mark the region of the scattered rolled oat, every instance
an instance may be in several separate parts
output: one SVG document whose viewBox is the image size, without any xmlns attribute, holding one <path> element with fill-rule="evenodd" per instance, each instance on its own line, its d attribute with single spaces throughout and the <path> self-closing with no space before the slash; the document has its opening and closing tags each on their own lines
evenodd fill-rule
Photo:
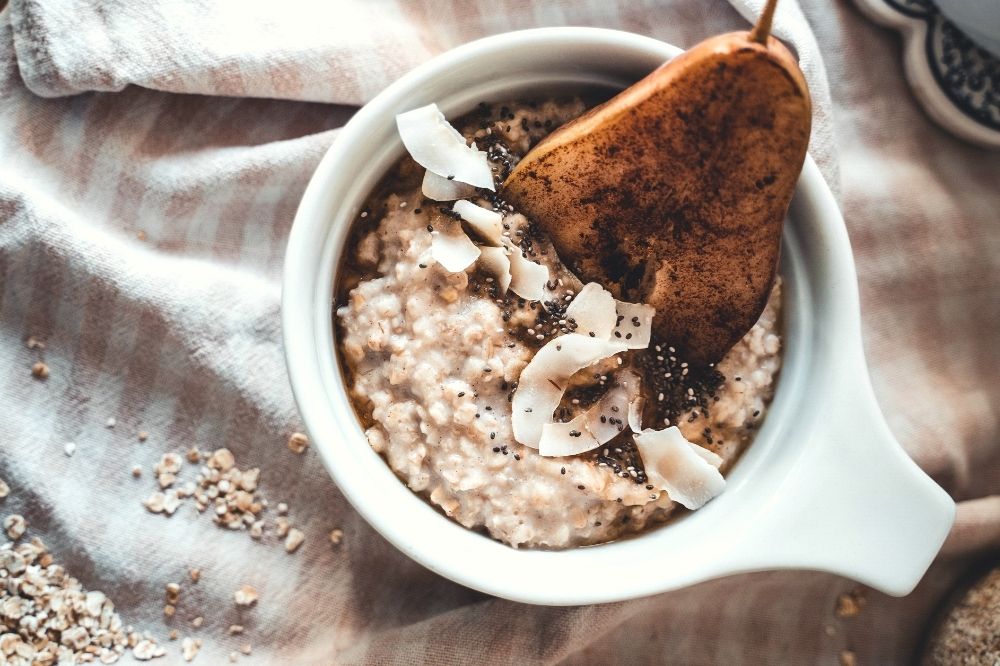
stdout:
<svg viewBox="0 0 1000 666">
<path fill-rule="evenodd" d="M 137 642 L 133 648 L 133 657 L 140 661 L 146 661 L 155 658 L 161 657 L 165 655 L 165 651 L 150 639 L 144 639 Z"/>
<path fill-rule="evenodd" d="M 141 504 L 153 513 L 161 513 L 163 510 L 163 493 L 154 493 L 147 497 L 146 500 Z"/>
<path fill-rule="evenodd" d="M 184 463 L 181 461 L 181 457 L 175 453 L 164 453 L 160 458 L 160 460 L 153 469 L 158 477 L 168 475 L 175 480 L 177 472 L 181 471 L 181 467 Z M 163 486 L 163 481 L 160 481 L 160 485 Z M 174 482 L 172 480 L 167 485 Z"/>
<path fill-rule="evenodd" d="M 192 619 L 192 625 L 196 628 L 200 628 L 203 624 L 204 620 L 202 616 L 196 616 L 196 617 Z"/>
<path fill-rule="evenodd" d="M 289 437 L 287 444 L 288 448 L 293 452 L 297 454 L 301 454 L 309 447 L 309 439 L 304 433 L 296 432 Z"/>
<path fill-rule="evenodd" d="M 185 637 L 182 642 L 182 657 L 188 662 L 192 661 L 197 654 L 202 644 L 200 639 L 196 640 L 189 637 Z"/>
<path fill-rule="evenodd" d="M 76 449 L 76 444 L 73 442 L 67 442 L 64 446 L 64 453 L 67 457 L 71 457 L 74 453 Z"/>
<path fill-rule="evenodd" d="M 164 606 L 163 610 L 163 614 L 167 617 L 172 617 L 176 613 L 176 609 L 174 605 L 168 603 Z"/>
<path fill-rule="evenodd" d="M 200 579 L 201 573 L 200 569 L 196 568 L 191 568 L 188 573 L 190 578 L 193 583 L 197 583 Z"/>
<path fill-rule="evenodd" d="M 173 641 L 178 639 L 179 637 L 179 633 L 176 629 L 172 629 L 169 633 L 169 640 Z"/>
<path fill-rule="evenodd" d="M 178 493 L 174 491 L 169 491 L 165 493 L 165 498 L 164 511 L 169 515 L 173 514 L 179 506 L 180 500 Z"/>
<path fill-rule="evenodd" d="M 246 606 L 251 606 L 258 600 L 258 593 L 256 588 L 250 585 L 242 585 L 234 594 L 234 599 L 237 605 Z"/>
<path fill-rule="evenodd" d="M 145 500 L 144 505 L 151 513 L 165 513 L 171 516 L 179 506 L 180 500 L 176 491 L 170 490 L 165 493 L 159 492 L 154 492 Z"/>
<path fill-rule="evenodd" d="M 245 529 L 256 522 L 258 515 L 267 504 L 255 495 L 259 476 L 259 469 L 240 470 L 235 464 L 234 455 L 227 449 L 219 449 L 212 453 L 197 479 L 197 488 L 193 494 L 199 511 L 203 511 L 210 503 L 214 505 L 215 522 L 231 529 Z"/>
<path fill-rule="evenodd" d="M 231 451 L 225 448 L 221 448 L 212 453 L 208 460 L 208 467 L 224 473 L 234 467 L 235 463 L 235 458 Z"/>
<path fill-rule="evenodd" d="M 250 655 L 252 651 L 252 646 L 248 643 L 240 647 L 240 651 L 245 655 Z"/>
<path fill-rule="evenodd" d="M 343 536 L 343 531 L 338 528 L 332 530 L 329 535 L 329 539 L 332 545 L 338 545 L 341 543 Z"/>
<path fill-rule="evenodd" d="M 165 591 L 167 600 L 171 603 L 175 603 L 179 598 L 181 590 L 179 584 L 175 583 L 168 583 L 165 587 Z"/>
<path fill-rule="evenodd" d="M 10 489 L 8 484 L 4 480 L 0 479 L 0 500 L 4 499 L 9 495 Z"/>
<path fill-rule="evenodd" d="M 305 537 L 303 532 L 296 528 L 291 528 L 289 531 L 284 543 L 286 551 L 290 553 L 295 552 L 303 542 Z"/>
<path fill-rule="evenodd" d="M 839 659 L 841 666 L 856 666 L 856 656 L 854 652 L 850 650 L 842 650 L 839 656 Z"/>
<path fill-rule="evenodd" d="M 850 592 L 842 594 L 838 597 L 835 610 L 836 615 L 841 618 L 852 618 L 859 615 L 865 603 L 865 599 L 860 589 L 855 589 Z"/>
<path fill-rule="evenodd" d="M 229 654 L 229 662 L 234 663 L 238 661 L 239 655 L 237 652 L 234 651 Z"/>
<path fill-rule="evenodd" d="M 113 664 L 131 647 L 135 658 L 142 661 L 163 656 L 166 652 L 150 638 L 143 637 L 124 626 L 111 601 L 100 591 L 85 591 L 77 580 L 67 574 L 64 567 L 54 564 L 41 540 L 34 538 L 16 545 L 9 543 L 0 546 L 0 568 L 6 571 L 6 584 L 0 586 L 0 629 L 0 663 L 41 665 L 70 664 L 100 661 L 104 664 Z"/>
<path fill-rule="evenodd" d="M 116 418 L 114 417 L 109 417 L 106 421 L 105 426 L 108 428 L 114 428 L 117 423 Z"/>
<path fill-rule="evenodd" d="M 137 436 L 139 442 L 144 442 L 147 440 L 149 436 L 148 432 L 144 431 L 140 431 Z"/>
<path fill-rule="evenodd" d="M 193 446 L 184 457 L 174 453 L 164 454 L 155 468 L 160 491 L 152 493 L 143 503 L 150 512 L 172 514 L 185 499 L 192 498 L 199 513 L 209 510 L 216 524 L 234 530 L 247 529 L 251 538 L 261 541 L 268 529 L 261 515 L 268 506 L 267 500 L 256 494 L 260 473 L 258 468 L 243 470 L 236 465 L 235 457 L 230 450 L 222 448 L 206 454 Z M 276 512 L 281 515 L 275 520 L 274 535 L 283 542 L 287 552 L 293 552 L 303 543 L 304 535 L 300 530 L 293 530 L 287 517 L 288 505 L 283 502 L 276 505 Z M 179 480 L 185 458 L 203 463 L 195 481 L 183 482 Z"/>
<path fill-rule="evenodd" d="M 238 625 L 234 624 L 229 626 L 228 633 L 231 635 L 235 635 L 240 634 L 244 631 L 244 627 L 242 625 Z"/>
<path fill-rule="evenodd" d="M 141 466 L 137 465 L 134 465 L 132 469 L 132 476 L 136 478 L 140 478 L 142 474 L 142 470 Z"/>
<path fill-rule="evenodd" d="M 26 341 L 26 344 L 29 349 L 36 349 L 41 350 L 45 349 L 45 344 L 33 336 L 29 336 Z"/>
<path fill-rule="evenodd" d="M 24 533 L 27 525 L 25 519 L 20 514 L 13 514 L 6 517 L 3 522 L 3 527 L 8 537 L 13 541 L 17 541 Z"/>
<path fill-rule="evenodd" d="M 38 379 L 47 379 L 50 374 L 49 366 L 45 363 L 40 361 L 33 364 L 31 370 L 31 374 Z"/>
</svg>

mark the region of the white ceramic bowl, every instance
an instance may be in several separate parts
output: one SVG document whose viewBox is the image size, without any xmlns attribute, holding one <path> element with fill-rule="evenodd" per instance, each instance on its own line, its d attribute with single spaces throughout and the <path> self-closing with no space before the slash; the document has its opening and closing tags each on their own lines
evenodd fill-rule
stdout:
<svg viewBox="0 0 1000 666">
<path fill-rule="evenodd" d="M 785 362 L 772 407 L 756 439 L 729 474 L 726 491 L 699 511 L 639 536 L 604 545 L 560 551 L 517 550 L 462 527 L 437 512 L 402 484 L 369 446 L 349 402 L 334 347 L 333 282 L 350 224 L 376 182 L 403 152 L 394 121 L 395 114 L 435 101 L 450 119 L 472 109 L 480 100 L 499 101 L 586 87 L 621 89 L 680 52 L 677 48 L 649 38 L 622 32 L 583 28 L 553 28 L 511 33 L 476 41 L 444 54 L 401 78 L 365 106 L 345 126 L 315 172 L 298 209 L 287 250 L 283 290 L 283 322 L 288 370 L 296 400 L 314 445 L 344 495 L 375 529 L 410 557 L 445 577 L 491 594 L 530 603 L 563 605 L 613 601 L 653 594 L 736 572 L 791 568 L 822 570 L 845 575 L 896 596 L 906 594 L 918 582 L 942 543 L 953 520 L 954 502 L 908 458 L 889 432 L 873 396 L 862 352 L 857 287 L 850 245 L 838 207 L 812 159 L 806 161 L 786 227 L 782 271 L 787 284 Z M 630 571 L 612 586 L 594 583 L 593 572 L 622 569 Z"/>
</svg>

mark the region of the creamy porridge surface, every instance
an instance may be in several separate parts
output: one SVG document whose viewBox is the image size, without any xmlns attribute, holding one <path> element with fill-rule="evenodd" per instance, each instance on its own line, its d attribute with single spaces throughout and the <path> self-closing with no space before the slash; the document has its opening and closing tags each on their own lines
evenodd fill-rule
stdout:
<svg viewBox="0 0 1000 666">
<path fill-rule="evenodd" d="M 545 457 L 515 441 L 511 429 L 511 395 L 521 371 L 541 344 L 560 332 L 559 309 L 583 286 L 559 261 L 551 246 L 522 215 L 509 211 L 503 222 L 512 238 L 530 246 L 530 258 L 548 266 L 550 278 L 543 303 L 527 303 L 510 293 L 497 300 L 493 282 L 474 267 L 452 274 L 430 259 L 431 229 L 460 223 L 422 195 L 416 166 L 404 159 L 391 179 L 363 213 L 362 232 L 355 234 L 351 272 L 337 309 L 338 341 L 346 365 L 350 393 L 367 428 L 368 441 L 407 485 L 456 521 L 514 546 L 560 548 L 605 542 L 665 521 L 676 507 L 666 493 L 645 483 L 640 460 L 624 435 L 589 453 L 568 457 Z M 673 418 L 686 438 L 722 456 L 724 473 L 752 438 L 770 402 L 780 362 L 780 281 L 759 321 L 719 364 L 714 383 Z M 490 154 L 496 164 L 512 164 L 546 133 L 585 110 L 579 99 L 533 105 L 513 104 L 482 109 L 460 128 L 466 136 L 492 146 Z M 566 395 L 566 417 L 612 383 L 620 366 L 615 358 L 575 375 L 579 390 Z M 673 370 L 676 377 L 688 374 L 668 348 L 625 352 L 624 361 L 658 376 Z M 648 404 L 672 400 L 650 382 L 643 382 Z M 687 396 L 686 384 L 674 382 L 682 398 Z M 660 413 L 648 427 L 664 427 Z M 487 207 L 495 202 L 472 198 Z"/>
</svg>

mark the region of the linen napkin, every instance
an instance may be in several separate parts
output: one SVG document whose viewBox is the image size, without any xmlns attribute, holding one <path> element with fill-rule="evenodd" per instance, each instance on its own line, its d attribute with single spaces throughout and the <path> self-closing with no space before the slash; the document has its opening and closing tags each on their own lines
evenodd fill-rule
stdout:
<svg viewBox="0 0 1000 666">
<path fill-rule="evenodd" d="M 19 514 L 84 588 L 106 592 L 125 622 L 153 634 L 168 653 L 159 663 L 183 663 L 182 638 L 202 640 L 196 663 L 223 663 L 229 656 L 253 663 L 608 663 L 835 662 L 848 650 L 862 663 L 909 662 L 937 603 L 972 561 L 1000 548 L 1000 450 L 998 444 L 1000 297 L 1000 157 L 957 141 L 937 128 L 914 104 L 903 81 L 896 36 L 867 24 L 849 4 L 782 0 L 774 30 L 798 52 L 815 100 L 812 154 L 841 198 L 858 265 L 867 351 L 877 392 L 894 432 L 908 452 L 960 501 L 958 522 L 941 558 L 911 597 L 894 600 L 825 573 L 783 572 L 736 576 L 633 602 L 574 608 L 527 607 L 474 592 L 433 575 L 388 545 L 345 502 L 310 449 L 295 454 L 285 443 L 300 428 L 283 367 L 278 312 L 283 247 L 298 199 L 315 165 L 353 110 L 410 68 L 455 45 L 507 30 L 553 25 L 591 25 L 636 31 L 687 47 L 716 32 L 743 28 L 762 2 L 459 0 L 296 2 L 171 0 L 145 6 L 118 0 L 12 0 L 0 21 L 0 476 L 11 488 L 0 515 Z M 263 539 L 218 526 L 188 498 L 172 516 L 151 513 L 141 504 L 159 489 L 154 468 L 166 452 L 181 454 L 180 481 L 195 482 L 200 465 L 182 459 L 190 448 L 231 450 L 239 469 L 260 468 L 257 493 L 270 503 L 261 514 L 272 528 Z M 272 532 L 281 517 L 305 539 L 292 554 Z M 237 605 L 233 594 L 247 584 L 260 594 L 253 606 Z M 181 585 L 172 616 L 164 615 L 169 583 Z M 48 367 L 47 379 L 31 375 L 39 361 Z M 866 600 L 854 617 L 846 600 Z"/>
</svg>

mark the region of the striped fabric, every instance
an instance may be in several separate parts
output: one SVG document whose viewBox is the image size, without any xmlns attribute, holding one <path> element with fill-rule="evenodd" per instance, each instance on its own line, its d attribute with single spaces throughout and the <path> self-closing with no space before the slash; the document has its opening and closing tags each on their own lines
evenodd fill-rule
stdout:
<svg viewBox="0 0 1000 666">
<path fill-rule="evenodd" d="M 126 621 L 165 640 L 170 629 L 204 640 L 200 663 L 222 663 L 230 652 L 249 642 L 255 663 L 817 663 L 836 664 L 841 650 L 854 650 L 861 664 L 909 662 L 937 603 L 972 561 L 1000 543 L 1000 156 L 962 144 L 941 131 L 917 109 L 902 80 L 896 36 L 868 24 L 845 2 L 782 0 L 775 29 L 798 50 L 817 102 L 812 152 L 840 195 L 858 261 L 867 347 L 877 392 L 896 435 L 912 456 L 962 503 L 947 549 L 915 593 L 902 601 L 871 592 L 859 618 L 838 618 L 834 602 L 854 584 L 826 574 L 782 572 L 738 576 L 635 602 L 566 609 L 525 607 L 461 588 L 411 562 L 369 529 L 339 494 L 312 451 L 296 456 L 284 444 L 299 425 L 283 368 L 278 315 L 282 253 L 294 210 L 311 171 L 352 111 L 409 68 L 448 48 L 486 34 L 542 25 L 594 25 L 635 31 L 687 46 L 715 32 L 744 27 L 761 0 L 557 0 L 342 0 L 333 3 L 209 0 L 13 0 L 0 19 L 0 477 L 12 486 L 0 514 L 19 513 L 85 587 L 106 591 Z M 290 521 L 307 535 L 301 550 L 289 555 L 273 537 L 257 544 L 246 533 L 222 530 L 187 504 L 171 518 L 148 513 L 140 503 L 156 488 L 151 469 L 163 453 L 191 448 L 231 448 L 240 467 L 261 467 L 261 491 L 273 504 L 288 502 Z M 189 566 L 202 569 L 201 581 L 184 587 L 175 617 L 163 619 L 164 585 L 184 580 Z M 243 583 L 256 585 L 261 598 L 251 610 L 235 607 L 232 593 Z M 31 365 L 42 359 L 51 370 L 45 381 L 31 376 Z M 595 585 L 628 573 L 595 571 Z M 327 533 L 342 528 L 344 543 L 332 548 Z M 179 645 L 172 643 L 166 662 L 181 662 Z M 226 634 L 231 623 L 247 627 L 241 637 Z M 45 342 L 45 349 L 28 349 L 29 336 Z"/>
</svg>

